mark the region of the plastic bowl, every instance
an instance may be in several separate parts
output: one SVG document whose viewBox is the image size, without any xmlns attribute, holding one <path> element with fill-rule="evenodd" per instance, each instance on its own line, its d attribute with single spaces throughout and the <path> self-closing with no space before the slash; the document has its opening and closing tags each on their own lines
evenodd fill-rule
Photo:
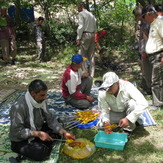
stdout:
<svg viewBox="0 0 163 163">
<path fill-rule="evenodd" d="M 95 136 L 94 140 L 96 147 L 107 148 L 117 150 L 123 150 L 125 145 L 126 144 L 128 140 L 127 138 L 127 134 L 121 133 L 116 133 L 114 132 L 110 134 L 107 134 L 103 131 L 98 131 L 98 132 Z"/>
<path fill-rule="evenodd" d="M 83 129 L 87 129 L 92 127 L 96 125 L 99 119 L 98 118 L 86 124 L 82 124 L 82 123 L 77 126 L 77 128 Z"/>
</svg>

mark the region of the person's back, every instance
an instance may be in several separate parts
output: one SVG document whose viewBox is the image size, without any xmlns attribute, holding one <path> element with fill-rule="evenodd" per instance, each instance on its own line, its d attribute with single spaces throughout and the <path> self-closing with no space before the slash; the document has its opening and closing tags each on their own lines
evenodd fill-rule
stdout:
<svg viewBox="0 0 163 163">
<path fill-rule="evenodd" d="M 87 9 L 86 5 L 82 2 L 80 4 L 79 2 L 78 9 L 79 14 L 78 17 L 78 22 L 77 35 L 76 42 L 78 46 L 80 46 L 79 54 L 83 55 L 82 56 L 87 58 L 90 64 L 90 65 L 88 68 L 87 65 L 83 63 L 82 68 L 82 70 L 89 73 L 92 78 L 94 76 L 95 66 L 94 53 L 95 49 L 95 45 L 94 38 L 96 30 L 96 20 L 92 13 L 90 13 Z"/>
<path fill-rule="evenodd" d="M 85 9 L 78 14 L 80 15 L 81 14 L 83 16 L 84 20 L 84 25 L 85 29 L 83 30 L 87 31 L 87 28 L 89 32 L 95 32 L 96 30 L 95 26 L 96 28 L 96 20 L 93 14 L 87 10 Z"/>
</svg>

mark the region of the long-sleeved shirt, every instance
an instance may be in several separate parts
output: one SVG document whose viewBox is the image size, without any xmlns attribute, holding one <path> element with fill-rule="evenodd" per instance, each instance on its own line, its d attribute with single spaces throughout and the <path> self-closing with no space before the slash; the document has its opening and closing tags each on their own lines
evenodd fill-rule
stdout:
<svg viewBox="0 0 163 163">
<path fill-rule="evenodd" d="M 24 96 L 22 96 L 12 107 L 10 113 L 10 119 L 11 123 L 10 128 L 9 137 L 11 141 L 19 142 L 27 139 L 30 138 L 31 127 L 30 124 L 30 116 L 28 107 Z M 54 133 L 59 133 L 60 129 L 62 129 L 62 127 L 61 125 L 55 118 L 51 113 L 47 106 L 47 109 L 45 113 L 43 109 L 34 108 L 33 112 L 34 116 L 34 123 L 37 131 L 40 131 L 42 127 L 45 122 L 47 123 L 48 127 L 52 129 Z"/>
<path fill-rule="evenodd" d="M 62 96 L 65 98 L 69 98 L 67 97 L 71 95 L 74 99 L 86 99 L 87 95 L 84 94 L 80 92 L 81 85 L 81 81 L 82 75 L 83 73 L 81 69 L 75 70 L 73 69 L 71 65 L 65 70 L 65 71 L 62 78 Z"/>
<path fill-rule="evenodd" d="M 82 37 L 83 32 L 90 32 L 95 33 L 96 31 L 96 27 L 97 29 L 96 24 L 96 19 L 93 14 L 85 9 L 79 13 L 78 18 L 78 22 L 77 35 L 77 39 L 75 40 L 80 40 Z"/>
<path fill-rule="evenodd" d="M 150 24 L 150 29 L 149 36 L 146 46 L 146 53 L 149 54 L 150 54 L 161 51 L 162 49 L 163 51 L 163 21 L 161 19 L 157 18 Z"/>
<path fill-rule="evenodd" d="M 136 103 L 137 104 L 134 110 L 129 114 L 126 117 L 130 122 L 135 123 L 139 116 L 144 112 L 148 105 L 148 103 L 142 94 L 134 85 L 127 81 L 121 80 L 120 78 L 119 83 L 119 91 L 117 97 L 114 96 L 105 91 L 99 91 L 98 100 L 98 105 L 101 112 L 101 115 L 102 121 L 110 121 L 110 110 L 114 112 L 123 112 L 127 110 L 126 105 L 129 100 L 134 100 Z"/>
</svg>

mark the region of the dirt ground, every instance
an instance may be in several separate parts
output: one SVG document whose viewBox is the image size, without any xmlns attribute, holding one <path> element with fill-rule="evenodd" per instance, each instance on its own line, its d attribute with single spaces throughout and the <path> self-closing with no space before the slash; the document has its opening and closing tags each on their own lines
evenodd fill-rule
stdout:
<svg viewBox="0 0 163 163">
<path fill-rule="evenodd" d="M 70 63 L 63 63 L 63 62 L 56 59 L 55 60 L 55 56 L 49 61 L 41 63 L 38 62 L 37 58 L 36 49 L 33 43 L 23 42 L 18 46 L 18 52 L 17 59 L 19 63 L 15 65 L 11 65 L 7 66 L 4 65 L 2 60 L 0 60 L 0 90 L 3 89 L 9 89 L 26 90 L 28 85 L 32 80 L 37 79 L 41 79 L 47 83 L 49 89 L 57 89 L 55 90 L 61 89 L 61 78 L 65 69 L 68 65 Z M 94 80 L 101 80 L 104 73 L 108 71 L 113 71 L 117 73 L 120 77 L 126 80 L 128 80 L 132 82 L 135 81 L 139 81 L 140 77 L 140 67 L 137 58 L 133 60 L 124 59 L 125 55 L 124 54 L 120 54 L 121 52 L 116 51 L 117 56 L 113 56 L 112 54 L 106 55 L 107 49 L 104 49 L 101 54 L 96 52 L 95 55 L 95 60 L 96 66 Z"/>
</svg>

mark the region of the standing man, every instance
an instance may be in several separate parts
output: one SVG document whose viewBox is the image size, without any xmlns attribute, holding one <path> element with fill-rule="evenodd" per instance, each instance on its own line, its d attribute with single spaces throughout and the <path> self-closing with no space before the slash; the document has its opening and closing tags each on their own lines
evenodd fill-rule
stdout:
<svg viewBox="0 0 163 163">
<path fill-rule="evenodd" d="M 37 20 L 36 25 L 35 23 L 33 31 L 36 41 L 38 54 L 38 58 L 40 62 L 44 62 L 45 60 L 45 40 L 44 33 L 42 25 L 43 21 L 44 23 L 44 19 L 43 17 L 39 17 Z"/>
<path fill-rule="evenodd" d="M 138 41 L 138 45 L 139 45 L 138 47 L 141 60 L 141 67 L 143 79 L 142 82 L 143 89 L 145 90 L 147 94 L 151 94 L 151 65 L 150 65 L 148 56 L 145 50 L 146 45 L 148 38 L 150 26 L 149 23 L 145 22 L 145 21 L 142 17 L 142 8 L 141 6 L 137 6 L 133 11 L 133 13 L 138 22 L 140 21 L 140 25 Z"/>
<path fill-rule="evenodd" d="M 158 18 L 162 20 L 163 20 L 163 5 L 159 4 L 154 6 L 156 11 L 157 11 Z"/>
<path fill-rule="evenodd" d="M 71 139 L 75 140 L 75 137 L 71 134 L 64 130 L 60 123 L 56 120 L 54 116 L 49 110 L 46 103 L 47 86 L 46 85 L 42 80 L 35 80 L 30 83 L 27 91 L 25 95 L 18 99 L 18 100 L 12 107 L 10 113 L 11 127 L 10 125 L 9 137 L 11 141 L 11 149 L 15 152 L 22 156 L 18 158 L 28 157 L 27 158 L 37 161 L 42 161 L 48 159 L 52 150 L 54 143 L 55 143 L 53 139 L 60 139 L 62 134 L 66 139 Z"/>
<path fill-rule="evenodd" d="M 2 57 L 6 65 L 7 65 L 14 64 L 12 65 L 16 64 L 16 57 L 17 51 L 16 40 L 16 36 L 15 32 L 13 28 L 13 26 L 9 17 L 7 13 L 8 9 L 6 7 L 2 7 L 0 12 L 0 16 L 5 19 L 6 23 L 6 25 L 2 26 L 0 26 L 0 42 L 2 49 Z M 12 58 L 12 60 L 10 60 L 10 55 Z"/>
<path fill-rule="evenodd" d="M 144 18 L 146 22 L 150 23 L 150 30 L 148 40 L 146 46 L 146 53 L 148 54 L 150 65 L 151 63 L 152 68 L 151 89 L 152 89 L 153 103 L 154 106 L 159 107 L 163 106 L 163 21 L 159 18 L 157 16 L 157 12 L 153 6 L 152 5 L 148 5 L 144 7 L 143 8 L 142 13 L 142 17 Z"/>
<path fill-rule="evenodd" d="M 103 77 L 103 82 L 100 88 L 99 87 L 98 104 L 99 108 L 101 112 L 99 124 L 101 126 L 107 126 L 113 124 L 117 124 L 121 127 L 122 127 L 124 131 L 126 134 L 130 134 L 135 128 L 136 127 L 135 123 L 140 115 L 144 112 L 148 105 L 148 103 L 142 94 L 134 85 L 127 81 L 120 79 L 119 78 L 114 72 L 107 72 Z M 109 129 L 105 129 L 105 133 L 109 133 Z"/>
<path fill-rule="evenodd" d="M 82 2 L 78 4 L 78 13 L 79 11 L 78 20 L 77 37 L 76 42 L 79 47 L 80 45 L 80 53 L 82 56 L 87 58 L 90 63 L 89 69 L 87 71 L 87 65 L 85 64 L 83 64 L 82 69 L 90 74 L 91 77 L 94 77 L 95 65 L 94 57 L 95 45 L 94 39 L 96 30 L 96 19 L 93 14 L 86 9 L 86 5 Z"/>
<path fill-rule="evenodd" d="M 94 100 L 93 97 L 90 96 L 90 93 L 92 85 L 92 76 L 91 78 L 87 72 L 85 72 L 83 73 L 81 69 L 83 61 L 83 59 L 82 55 L 76 54 L 72 56 L 72 63 L 65 71 L 62 78 L 62 95 L 66 102 L 66 103 L 70 104 L 74 107 L 81 109 L 87 109 L 91 104 Z"/>
</svg>

